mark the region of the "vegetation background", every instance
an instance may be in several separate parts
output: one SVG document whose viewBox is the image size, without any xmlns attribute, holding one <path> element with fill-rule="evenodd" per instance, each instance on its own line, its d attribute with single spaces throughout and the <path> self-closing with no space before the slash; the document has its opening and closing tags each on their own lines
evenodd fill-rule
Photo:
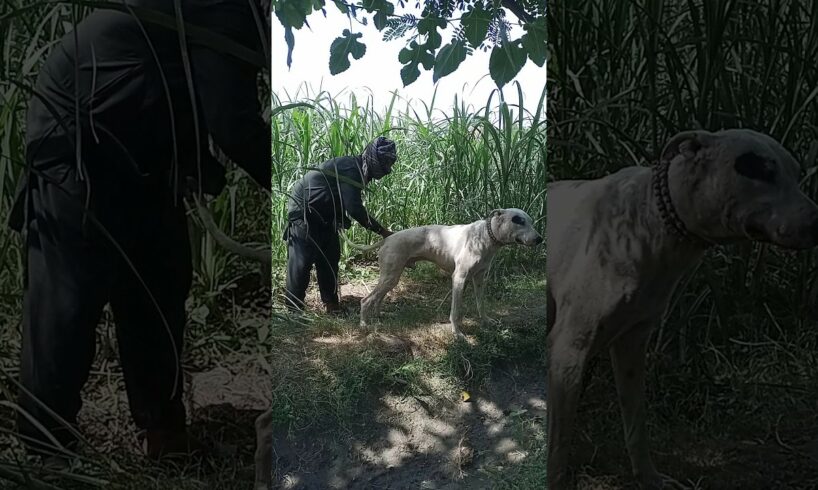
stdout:
<svg viewBox="0 0 818 490">
<path fill-rule="evenodd" d="M 186 367 L 193 433 L 217 448 L 218 457 L 171 466 L 150 465 L 141 456 L 124 395 L 111 316 L 107 312 L 98 328 L 98 352 L 85 393 L 80 425 L 87 442 L 80 451 L 81 462 L 66 470 L 54 469 L 24 458 L 14 431 L 19 354 L 22 277 L 20 237 L 3 227 L 0 233 L 0 486 L 13 483 L 32 488 L 246 488 L 252 480 L 253 418 L 272 402 L 280 482 L 297 482 L 303 455 L 313 455 L 314 488 L 326 488 L 335 478 L 333 462 L 340 443 L 351 455 L 351 468 L 367 472 L 368 480 L 355 482 L 365 488 L 398 471 L 396 480 L 412 485 L 440 478 L 512 488 L 520 481 L 539 488 L 544 480 L 542 356 L 544 341 L 544 250 L 505 249 L 493 270 L 487 303 L 500 324 L 484 328 L 475 326 L 471 295 L 467 293 L 468 343 L 452 343 L 444 336 L 448 307 L 448 277 L 425 265 L 405 277 L 398 306 L 388 300 L 381 337 L 358 333 L 354 314 L 337 320 L 308 315 L 299 319 L 277 316 L 269 323 L 270 291 L 259 287 L 256 266 L 219 249 L 191 218 L 195 276 L 188 312 Z M 358 153 L 374 135 L 385 133 L 399 142 L 400 160 L 393 173 L 367 196 L 368 207 L 394 230 L 425 223 L 460 223 L 482 218 L 494 207 L 526 208 L 544 230 L 545 98 L 525 102 L 535 110 L 522 111 L 519 90 L 509 83 L 504 102 L 497 93 L 478 108 L 447 100 L 443 117 L 437 101 L 425 101 L 424 110 L 410 109 L 397 94 L 390 108 L 375 108 L 366 97 L 309 90 L 273 98 L 273 224 L 259 228 L 269 215 L 271 200 L 228 162 L 228 188 L 209 204 L 219 226 L 240 242 L 268 242 L 272 233 L 274 299 L 283 283 L 282 213 L 288 187 L 310 166 L 336 155 Z M 8 1 L 0 8 L 0 217 L 5 221 L 24 162 L 25 111 L 38 67 L 56 43 L 94 4 Z M 350 311 L 376 275 L 372 257 L 358 257 L 345 248 L 341 274 Z M 372 237 L 354 228 L 349 237 L 362 244 Z M 408 440 L 391 447 L 396 433 L 408 434 Z M 282 108 L 291 102 L 306 102 L 312 107 Z M 370 451 L 385 458 L 360 462 Z M 393 450 L 413 457 L 389 460 Z M 466 389 L 472 403 L 461 401 Z"/>
<path fill-rule="evenodd" d="M 803 187 L 812 198 L 818 197 L 816 170 L 818 151 L 818 65 L 818 4 L 791 1 L 747 2 L 733 0 L 673 2 L 659 0 L 609 2 L 585 0 L 552 5 L 548 20 L 549 38 L 549 179 L 599 177 L 627 165 L 651 165 L 667 139 L 681 129 L 743 127 L 769 133 L 790 149 L 803 166 Z M 650 424 L 660 470 L 700 488 L 810 488 L 818 485 L 818 370 L 816 316 L 816 252 L 789 253 L 762 244 L 715 248 L 679 288 L 663 325 L 655 333 L 649 361 Z M 623 447 L 620 418 L 608 360 L 598 359 L 590 371 L 582 405 L 580 426 L 585 428 L 576 446 L 584 488 L 624 488 L 629 480 L 629 463 Z"/>
<path fill-rule="evenodd" d="M 309 481 L 318 486 L 339 477 L 330 466 L 331 451 L 320 451 L 312 440 L 319 437 L 322 446 L 359 445 L 380 450 L 376 458 L 349 457 L 368 460 L 361 485 L 389 484 L 406 487 L 450 480 L 452 485 L 494 485 L 504 488 L 536 488 L 544 485 L 544 436 L 543 369 L 545 310 L 543 301 L 545 249 L 506 248 L 496 257 L 489 282 L 488 309 L 500 320 L 496 326 L 477 326 L 470 288 L 466 296 L 468 342 L 454 342 L 446 336 L 450 300 L 450 278 L 428 263 L 405 273 L 400 285 L 387 299 L 376 335 L 358 328 L 359 300 L 368 293 L 378 277 L 375 254 L 365 256 L 343 243 L 340 277 L 342 301 L 349 313 L 337 319 L 314 314 L 321 308 L 314 281 L 307 300 L 311 311 L 301 318 L 284 315 L 282 295 L 286 268 L 286 247 L 281 238 L 286 221 L 286 203 L 291 186 L 309 169 L 335 156 L 358 155 L 373 137 L 384 134 L 397 142 L 398 160 L 389 176 L 369 186 L 364 195 L 367 209 L 393 231 L 426 224 L 458 224 L 483 219 L 493 208 L 518 207 L 527 210 L 544 231 L 545 193 L 545 85 L 536 101 L 526 101 L 513 82 L 504 96 L 495 91 L 481 107 L 466 105 L 460 97 L 450 101 L 408 101 L 396 89 L 388 107 L 375 107 L 371 96 L 357 91 L 334 95 L 304 84 L 296 94 L 274 94 L 274 106 L 282 109 L 273 120 L 273 293 L 275 315 L 272 333 L 278 354 L 272 368 L 277 380 L 273 395 L 276 452 L 284 454 L 315 450 L 315 458 L 283 457 L 279 471 L 280 480 L 303 478 L 313 468 L 318 475 Z M 486 406 L 493 407 L 504 429 L 494 434 L 481 434 Z M 381 239 L 355 224 L 346 233 L 356 243 L 370 243 Z M 459 398 L 464 389 L 476 399 L 476 413 L 464 412 Z M 408 453 L 400 462 L 390 461 L 384 440 Z M 501 391 L 498 386 L 511 380 L 518 386 L 511 392 Z M 438 422 L 448 430 L 435 434 L 427 426 Z M 402 432 L 403 442 L 393 442 L 395 430 Z M 426 410 L 414 415 L 421 402 Z M 356 469 L 362 463 L 348 461 Z"/>
<path fill-rule="evenodd" d="M 525 66 L 543 68 L 546 52 L 544 3 L 538 0 L 368 1 L 357 3 L 314 1 L 276 3 L 273 42 L 284 40 L 290 50 L 311 42 L 311 64 L 327 62 L 333 86 L 345 80 L 347 88 L 327 91 L 307 76 L 308 84 L 275 91 L 273 130 L 273 292 L 275 315 L 272 334 L 277 356 L 273 363 L 274 452 L 277 456 L 276 483 L 322 488 L 541 488 L 545 485 L 544 382 L 544 247 L 533 251 L 509 247 L 498 255 L 490 278 L 487 308 L 499 322 L 490 326 L 477 326 L 470 289 L 466 296 L 466 342 L 455 342 L 446 334 L 450 299 L 450 278 L 429 263 L 405 272 L 400 284 L 387 299 L 376 333 L 358 328 L 359 301 L 375 286 L 377 268 L 374 255 L 359 255 L 344 244 L 340 275 L 342 302 L 349 312 L 338 318 L 323 317 L 314 286 L 308 294 L 309 313 L 296 318 L 280 314 L 286 252 L 282 236 L 288 190 L 308 169 L 334 156 L 360 154 L 367 143 L 382 133 L 397 141 L 398 160 L 391 174 L 365 191 L 367 209 L 393 231 L 419 225 L 465 223 L 481 219 L 494 207 L 526 208 L 543 230 L 545 209 L 545 69 L 532 85 L 512 82 Z M 413 87 L 445 78 L 466 80 L 459 96 L 411 96 Z M 502 88 L 482 100 L 465 103 L 466 90 L 484 78 Z M 308 24 L 338 36 L 327 47 L 310 36 Z M 363 68 L 395 82 L 386 87 L 381 78 L 367 88 L 358 76 Z M 378 240 L 355 224 L 348 237 L 359 244 Z M 323 15 L 331 19 L 336 10 L 347 15 L 337 23 L 312 20 Z M 398 52 L 385 49 L 388 42 L 404 47 Z M 475 57 L 487 66 L 475 74 Z M 466 58 L 479 50 L 490 55 Z"/>
</svg>

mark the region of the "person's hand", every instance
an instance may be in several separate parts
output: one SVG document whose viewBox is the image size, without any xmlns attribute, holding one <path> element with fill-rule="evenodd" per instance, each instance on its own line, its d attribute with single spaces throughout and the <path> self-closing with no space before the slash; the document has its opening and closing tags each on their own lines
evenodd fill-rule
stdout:
<svg viewBox="0 0 818 490">
<path fill-rule="evenodd" d="M 394 233 L 389 230 L 385 228 L 383 228 L 380 233 L 380 235 L 384 238 L 386 238 L 392 235 Z"/>
</svg>

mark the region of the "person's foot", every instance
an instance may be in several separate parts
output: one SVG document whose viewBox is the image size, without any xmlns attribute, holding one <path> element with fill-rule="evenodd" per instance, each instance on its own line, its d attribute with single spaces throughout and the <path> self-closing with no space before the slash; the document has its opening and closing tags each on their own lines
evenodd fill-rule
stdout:
<svg viewBox="0 0 818 490">
<path fill-rule="evenodd" d="M 166 458 L 182 457 L 187 456 L 200 455 L 205 452 L 205 446 L 199 441 L 188 434 L 186 430 L 147 430 L 145 435 L 144 448 L 146 455 L 151 459 L 157 461 Z"/>
<path fill-rule="evenodd" d="M 326 313 L 330 315 L 338 316 L 345 314 L 345 310 L 339 303 L 335 302 L 329 302 L 324 304 Z"/>
</svg>

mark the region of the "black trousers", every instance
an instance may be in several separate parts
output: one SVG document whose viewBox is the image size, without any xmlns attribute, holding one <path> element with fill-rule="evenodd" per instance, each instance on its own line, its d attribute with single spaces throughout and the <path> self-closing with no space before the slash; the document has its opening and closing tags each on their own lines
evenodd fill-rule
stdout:
<svg viewBox="0 0 818 490">
<path fill-rule="evenodd" d="M 287 307 L 302 309 L 309 283 L 312 266 L 315 265 L 317 278 L 321 300 L 325 303 L 335 303 L 339 302 L 338 287 L 338 273 L 340 257 L 340 246 L 338 233 L 335 227 L 330 224 L 319 224 L 307 223 L 300 219 L 289 222 L 288 229 L 285 234 L 288 250 L 288 265 L 285 292 Z"/>
<path fill-rule="evenodd" d="M 186 425 L 182 395 L 181 357 L 186 302 L 192 279 L 191 258 L 183 204 L 175 204 L 167 178 L 143 178 L 116 167 L 116 162 L 93 162 L 87 167 L 88 182 L 79 180 L 76 165 L 69 158 L 34 164 L 56 184 L 34 174 L 28 186 L 27 257 L 27 287 L 24 293 L 20 407 L 64 445 L 73 446 L 74 438 L 57 417 L 74 426 L 82 403 L 80 393 L 89 376 L 96 349 L 95 331 L 105 304 L 110 303 L 114 315 L 121 365 L 132 416 L 138 428 L 176 430 Z M 21 437 L 34 453 L 53 445 L 31 420 L 21 413 L 17 420 Z M 119 251 L 83 211 L 86 206 L 119 244 Z"/>
</svg>

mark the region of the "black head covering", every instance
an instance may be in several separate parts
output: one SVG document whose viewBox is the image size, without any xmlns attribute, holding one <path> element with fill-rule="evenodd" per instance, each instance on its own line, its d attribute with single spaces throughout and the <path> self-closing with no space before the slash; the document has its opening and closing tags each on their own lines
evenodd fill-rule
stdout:
<svg viewBox="0 0 818 490">
<path fill-rule="evenodd" d="M 379 179 L 391 172 L 392 166 L 397 159 L 395 142 L 384 137 L 379 137 L 367 145 L 362 155 L 363 164 L 362 168 L 366 182 L 375 179 Z"/>
</svg>

